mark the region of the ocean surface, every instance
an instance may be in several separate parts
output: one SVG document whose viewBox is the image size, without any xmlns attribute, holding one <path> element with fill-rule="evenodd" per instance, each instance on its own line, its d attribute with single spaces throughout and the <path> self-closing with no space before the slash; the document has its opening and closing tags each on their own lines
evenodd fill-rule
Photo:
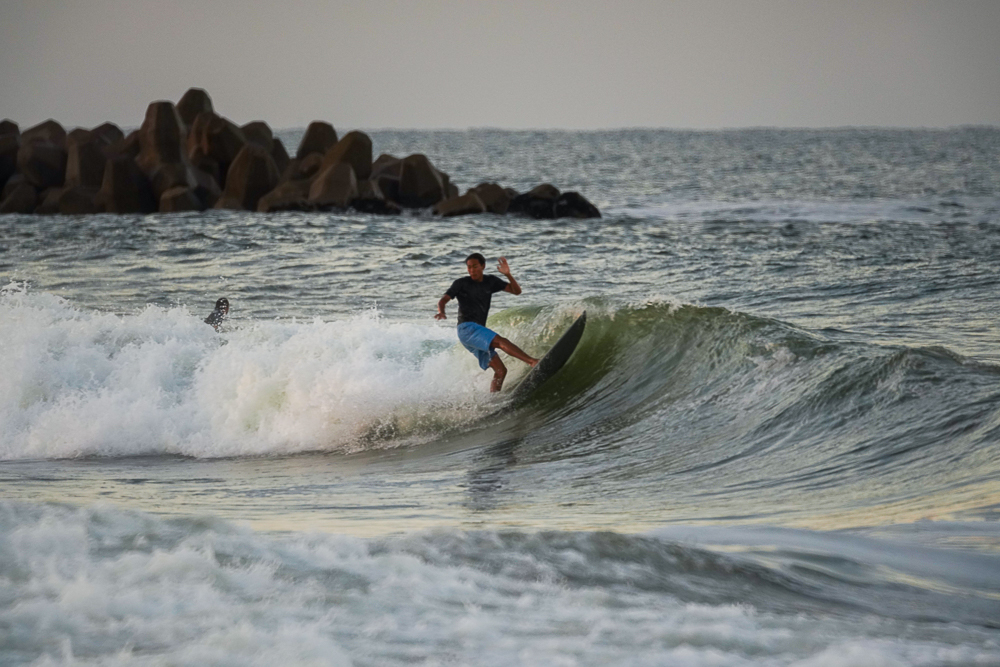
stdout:
<svg viewBox="0 0 1000 667">
<path fill-rule="evenodd" d="M 835 666 L 1000 665 L 1000 128 L 944 130 L 540 131 L 371 131 L 376 153 L 425 153 L 463 189 L 485 180 L 524 190 L 543 182 L 581 192 L 603 211 L 603 219 L 545 221 L 489 215 L 439 219 L 424 211 L 388 218 L 355 213 L 209 213 L 72 217 L 0 216 L 0 665 L 240 665 Z M 454 303 L 443 323 L 432 319 L 437 301 L 473 251 L 508 259 L 523 295 L 496 294 L 489 326 L 538 355 L 583 311 L 587 330 L 570 364 L 521 407 L 488 393 L 490 377 L 456 341 Z M 233 307 L 221 334 L 202 322 L 223 295 Z M 511 359 L 510 387 L 527 367 Z M 278 133 L 293 150 L 302 130 Z"/>
</svg>

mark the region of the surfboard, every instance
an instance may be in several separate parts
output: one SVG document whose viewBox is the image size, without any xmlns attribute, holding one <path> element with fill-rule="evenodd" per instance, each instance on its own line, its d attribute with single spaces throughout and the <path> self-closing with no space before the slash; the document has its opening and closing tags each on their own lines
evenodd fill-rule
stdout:
<svg viewBox="0 0 1000 667">
<path fill-rule="evenodd" d="M 542 358 L 536 366 L 532 368 L 522 381 L 513 388 L 510 393 L 510 400 L 514 403 L 522 401 L 547 380 L 553 376 L 564 366 L 575 350 L 583 334 L 586 322 L 586 311 L 574 322 Z"/>
</svg>

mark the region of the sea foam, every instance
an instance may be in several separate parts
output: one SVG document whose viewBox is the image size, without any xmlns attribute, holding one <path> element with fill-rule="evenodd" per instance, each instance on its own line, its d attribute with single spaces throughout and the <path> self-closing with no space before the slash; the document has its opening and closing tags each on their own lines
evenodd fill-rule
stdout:
<svg viewBox="0 0 1000 667">
<path fill-rule="evenodd" d="M 207 457 L 289 453 L 316 450 L 346 450 L 434 433 L 472 419 L 491 409 L 485 390 L 488 375 L 479 373 L 473 358 L 458 347 L 452 328 L 438 324 L 388 321 L 376 309 L 339 321 L 256 321 L 218 333 L 184 307 L 163 308 L 151 305 L 137 313 L 121 315 L 85 310 L 55 296 L 10 285 L 0 294 L 0 339 L 4 340 L 3 372 L 0 376 L 0 459 L 173 454 Z"/>
<path fill-rule="evenodd" d="M 265 534 L 206 517 L 169 519 L 103 506 L 84 508 L 0 501 L 0 578 L 8 584 L 0 601 L 0 664 L 67 665 L 401 665 L 669 665 L 735 667 L 750 665 L 807 665 L 815 667 L 866 665 L 996 665 L 998 654 L 995 630 L 958 624 L 904 622 L 824 599 L 824 613 L 787 611 L 781 601 L 767 603 L 767 591 L 779 591 L 781 600 L 810 598 L 816 587 L 796 585 L 782 590 L 788 575 L 729 556 L 648 537 L 597 533 L 439 530 L 371 540 L 315 533 Z M 756 598 L 759 604 L 733 603 L 734 598 Z"/>
</svg>

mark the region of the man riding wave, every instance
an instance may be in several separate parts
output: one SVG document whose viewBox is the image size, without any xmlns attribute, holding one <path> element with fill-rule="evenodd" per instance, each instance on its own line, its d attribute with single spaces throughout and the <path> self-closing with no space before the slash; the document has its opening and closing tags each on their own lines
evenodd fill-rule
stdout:
<svg viewBox="0 0 1000 667">
<path fill-rule="evenodd" d="M 469 276 L 456 279 L 439 301 L 435 318 L 439 320 L 446 319 L 445 306 L 453 297 L 458 299 L 459 311 L 457 331 L 459 339 L 463 346 L 476 356 L 482 369 L 492 368 L 495 374 L 491 384 L 491 392 L 498 392 L 502 387 L 507 369 L 496 352 L 497 348 L 533 367 L 539 360 L 530 356 L 513 343 L 485 326 L 494 293 L 504 291 L 518 296 L 523 291 L 512 275 L 506 257 L 498 259 L 497 271 L 506 277 L 506 281 L 494 275 L 484 275 L 486 260 L 481 253 L 473 253 L 466 258 L 465 263 Z"/>
</svg>

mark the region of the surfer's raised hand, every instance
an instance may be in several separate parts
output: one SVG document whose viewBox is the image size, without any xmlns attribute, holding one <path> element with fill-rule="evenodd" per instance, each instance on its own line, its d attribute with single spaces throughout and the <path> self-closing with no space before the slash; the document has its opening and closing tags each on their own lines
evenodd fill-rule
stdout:
<svg viewBox="0 0 1000 667">
<path fill-rule="evenodd" d="M 512 275 L 507 261 L 505 257 L 500 257 L 498 261 L 497 270 L 508 279 L 509 283 L 504 289 L 507 292 L 517 295 L 521 294 L 521 289 L 519 285 Z"/>
</svg>

